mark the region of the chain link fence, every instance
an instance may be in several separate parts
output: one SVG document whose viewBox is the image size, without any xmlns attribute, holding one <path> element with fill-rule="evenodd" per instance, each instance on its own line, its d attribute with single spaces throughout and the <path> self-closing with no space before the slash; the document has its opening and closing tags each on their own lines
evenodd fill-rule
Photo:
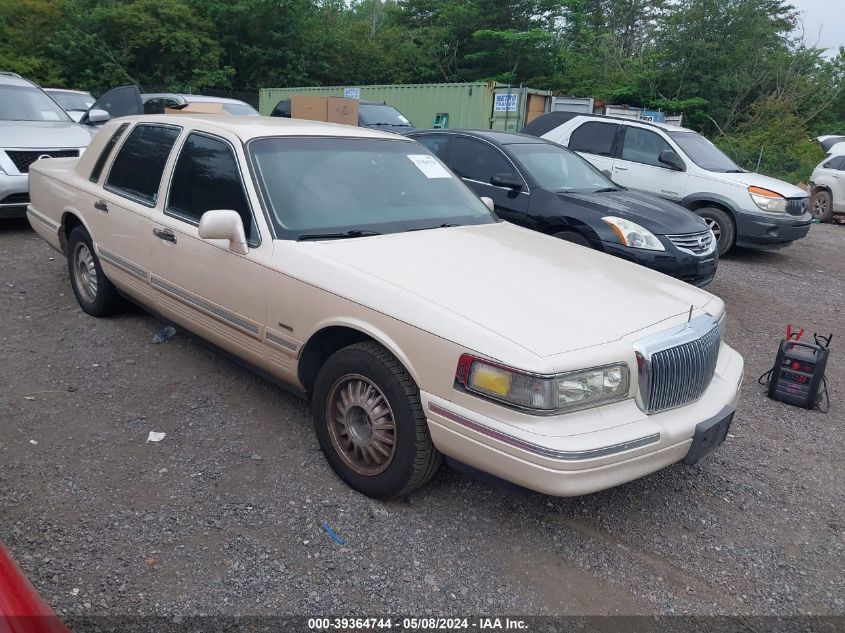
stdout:
<svg viewBox="0 0 845 633">
<path fill-rule="evenodd" d="M 719 144 L 720 149 L 740 167 L 749 171 L 759 173 L 794 184 L 809 182 L 812 172 L 821 159 L 800 157 L 767 149 L 763 147 L 756 149 L 741 148 L 734 146 Z"/>
</svg>

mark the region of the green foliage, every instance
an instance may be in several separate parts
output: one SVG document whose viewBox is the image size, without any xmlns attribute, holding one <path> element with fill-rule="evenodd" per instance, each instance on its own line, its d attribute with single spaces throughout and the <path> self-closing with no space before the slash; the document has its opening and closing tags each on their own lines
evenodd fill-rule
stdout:
<svg viewBox="0 0 845 633">
<path fill-rule="evenodd" d="M 702 131 L 731 151 L 760 157 L 760 151 L 794 157 L 801 165 L 788 173 L 803 174 L 807 165 L 818 157 L 809 137 L 827 133 L 845 133 L 845 49 L 833 55 L 806 45 L 795 35 L 800 16 L 786 0 L 0 0 L 0 69 L 14 70 L 42 84 L 83 88 L 97 92 L 125 82 L 180 91 L 212 89 L 252 90 L 270 86 L 435 82 L 494 80 L 633 105 L 684 113 L 684 124 Z"/>
</svg>

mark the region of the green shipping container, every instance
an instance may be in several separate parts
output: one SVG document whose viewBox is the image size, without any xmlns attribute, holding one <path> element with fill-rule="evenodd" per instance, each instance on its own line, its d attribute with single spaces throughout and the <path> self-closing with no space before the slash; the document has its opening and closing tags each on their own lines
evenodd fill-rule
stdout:
<svg viewBox="0 0 845 633">
<path fill-rule="evenodd" d="M 518 130 L 524 125 L 529 94 L 546 96 L 552 93 L 524 88 L 510 88 L 505 84 L 497 84 L 493 82 L 476 82 L 472 83 L 460 83 L 354 86 L 275 88 L 262 88 L 259 97 L 259 111 L 264 115 L 269 115 L 278 102 L 297 94 L 320 96 L 350 96 L 372 101 L 384 101 L 398 109 L 418 128 L 430 128 L 447 117 L 448 122 L 442 127 L 477 129 L 499 129 Z"/>
</svg>

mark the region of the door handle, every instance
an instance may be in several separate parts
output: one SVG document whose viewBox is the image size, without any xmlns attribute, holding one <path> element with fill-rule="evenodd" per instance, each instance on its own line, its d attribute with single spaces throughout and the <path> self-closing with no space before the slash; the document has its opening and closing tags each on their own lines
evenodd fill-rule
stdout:
<svg viewBox="0 0 845 633">
<path fill-rule="evenodd" d="M 627 171 L 628 169 L 629 168 L 618 166 L 614 166 L 614 170 L 615 169 L 619 171 Z"/>
<path fill-rule="evenodd" d="M 177 241 L 176 237 L 174 233 L 168 229 L 160 229 L 154 228 L 152 231 L 155 236 L 161 239 L 175 244 Z"/>
<path fill-rule="evenodd" d="M 106 202 L 102 200 L 98 200 L 93 205 L 95 209 L 105 213 L 108 213 L 108 206 Z"/>
</svg>

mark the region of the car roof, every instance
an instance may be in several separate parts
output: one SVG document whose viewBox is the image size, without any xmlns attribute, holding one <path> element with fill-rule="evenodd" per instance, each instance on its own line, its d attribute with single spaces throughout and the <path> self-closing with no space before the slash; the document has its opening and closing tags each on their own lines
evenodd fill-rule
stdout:
<svg viewBox="0 0 845 633">
<path fill-rule="evenodd" d="M 51 88 L 42 88 L 47 92 L 56 92 L 78 94 L 87 96 L 91 96 L 89 92 L 81 90 L 60 88 Z"/>
<path fill-rule="evenodd" d="M 520 133 L 495 130 L 451 129 L 432 129 L 430 130 L 421 130 L 407 133 L 407 136 L 416 136 L 420 134 L 431 133 L 451 134 L 452 135 L 458 134 L 480 138 L 502 145 L 523 144 L 544 144 L 549 142 L 539 137 Z"/>
<path fill-rule="evenodd" d="M 277 117 L 264 117 L 216 114 L 212 115 L 143 115 L 117 118 L 114 122 L 156 123 L 183 126 L 187 128 L 203 130 L 211 132 L 216 130 L 232 133 L 245 142 L 255 138 L 273 136 L 301 136 L 351 138 L 368 138 L 390 140 L 406 140 L 405 136 L 382 131 L 339 124 Z"/>
<path fill-rule="evenodd" d="M 232 103 L 249 105 L 246 102 L 232 98 L 210 96 L 204 95 L 184 94 L 176 95 L 182 98 L 187 102 L 202 102 L 225 103 Z"/>
<path fill-rule="evenodd" d="M 16 73 L 8 71 L 0 71 L 0 84 L 16 86 L 37 87 L 35 84 L 26 79 L 25 79 Z"/>
<path fill-rule="evenodd" d="M 639 124 L 659 128 L 669 132 L 694 132 L 694 130 L 676 125 L 609 115 L 592 114 L 577 112 L 551 112 L 541 115 L 523 128 L 523 132 L 531 135 L 540 136 L 577 117 L 599 120 L 608 120 Z"/>
</svg>

